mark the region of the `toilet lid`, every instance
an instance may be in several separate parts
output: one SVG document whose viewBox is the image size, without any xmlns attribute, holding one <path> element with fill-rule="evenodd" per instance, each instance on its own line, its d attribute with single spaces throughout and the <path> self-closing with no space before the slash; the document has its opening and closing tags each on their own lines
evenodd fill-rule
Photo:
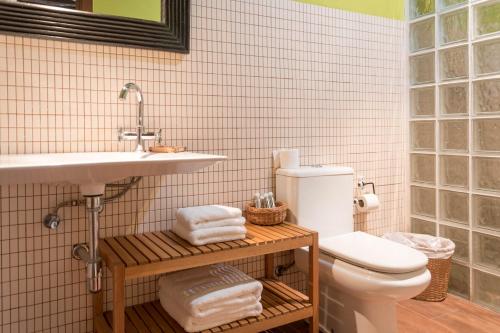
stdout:
<svg viewBox="0 0 500 333">
<path fill-rule="evenodd" d="M 350 263 L 373 271 L 385 273 L 409 273 L 420 269 L 426 266 L 428 261 L 426 255 L 410 247 L 359 231 L 319 240 L 320 251 Z"/>
</svg>

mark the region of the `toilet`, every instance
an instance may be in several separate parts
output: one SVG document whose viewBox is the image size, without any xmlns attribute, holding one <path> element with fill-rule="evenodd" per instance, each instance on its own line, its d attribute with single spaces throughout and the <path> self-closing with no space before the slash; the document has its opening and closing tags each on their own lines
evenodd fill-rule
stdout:
<svg viewBox="0 0 500 333">
<path fill-rule="evenodd" d="M 278 169 L 276 175 L 276 194 L 278 200 L 286 202 L 289 207 L 287 221 L 319 232 L 320 264 L 320 327 L 323 332 L 346 333 L 397 333 L 396 306 L 397 301 L 411 298 L 421 293 L 429 284 L 431 276 L 426 267 L 428 258 L 418 251 L 397 243 L 359 231 L 354 232 L 353 211 L 353 169 L 346 167 L 304 167 L 296 169 Z M 295 261 L 298 269 L 307 274 L 308 270 L 308 248 L 295 250 Z"/>
</svg>

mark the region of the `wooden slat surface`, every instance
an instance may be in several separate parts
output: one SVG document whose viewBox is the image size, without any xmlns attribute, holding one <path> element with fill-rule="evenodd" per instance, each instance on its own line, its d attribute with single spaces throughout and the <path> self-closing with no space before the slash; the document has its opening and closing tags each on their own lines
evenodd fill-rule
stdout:
<svg viewBox="0 0 500 333">
<path fill-rule="evenodd" d="M 308 297 L 280 282 L 268 279 L 264 279 L 262 282 L 264 286 L 264 291 L 262 297 L 262 302 L 264 309 L 262 314 L 257 317 L 251 317 L 202 331 L 202 333 L 230 332 L 232 333 L 255 332 L 267 330 L 299 320 L 309 318 L 312 314 L 312 307 L 309 301 Z M 126 308 L 126 327 L 125 332 L 130 333 L 151 333 L 155 332 L 176 333 L 184 333 L 184 330 L 164 310 L 159 301 L 155 301 L 148 303 L 134 306 Z M 99 323 L 96 327 L 97 332 L 112 332 L 112 317 L 111 312 L 107 312 L 102 315 L 97 317 L 95 321 Z"/>
<path fill-rule="evenodd" d="M 100 243 L 100 252 L 110 270 L 117 265 L 125 266 L 125 279 L 151 275 L 210 264 L 293 249 L 299 247 L 312 245 L 314 232 L 292 224 L 284 223 L 276 226 L 259 226 L 247 223 L 247 238 L 243 240 L 228 241 L 200 246 L 194 246 L 170 231 L 152 232 L 141 234 L 105 238 Z"/>
<path fill-rule="evenodd" d="M 303 320 L 302 320 L 286 325 L 287 326 L 282 326 L 261 332 L 262 333 L 301 333 L 308 332 L 309 328 L 309 326 L 307 322 Z"/>
</svg>

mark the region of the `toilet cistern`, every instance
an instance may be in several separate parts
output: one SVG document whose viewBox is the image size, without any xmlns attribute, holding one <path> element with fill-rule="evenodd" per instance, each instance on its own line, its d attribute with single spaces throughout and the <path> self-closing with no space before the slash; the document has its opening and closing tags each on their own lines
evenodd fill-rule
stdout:
<svg viewBox="0 0 500 333">
<path fill-rule="evenodd" d="M 138 105 L 138 115 L 137 119 L 136 132 L 125 131 L 121 128 L 119 129 L 118 136 L 118 141 L 132 140 L 136 140 L 136 146 L 134 151 L 139 152 L 145 152 L 144 142 L 147 140 L 154 140 L 161 141 L 161 130 L 154 132 L 144 132 L 144 98 L 141 90 L 139 86 L 135 83 L 129 82 L 123 86 L 119 94 L 119 99 L 124 100 L 127 98 L 129 91 L 135 91 L 135 94 Z"/>
</svg>

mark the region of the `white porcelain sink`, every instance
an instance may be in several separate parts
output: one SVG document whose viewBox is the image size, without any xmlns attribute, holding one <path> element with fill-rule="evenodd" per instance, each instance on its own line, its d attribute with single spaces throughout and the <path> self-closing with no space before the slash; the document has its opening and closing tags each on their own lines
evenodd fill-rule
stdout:
<svg viewBox="0 0 500 333">
<path fill-rule="evenodd" d="M 104 185 L 131 176 L 145 176 L 190 173 L 227 159 L 227 157 L 223 156 L 184 152 L 180 153 L 114 152 L 101 152 L 97 153 L 66 153 L 42 154 L 0 155 L 0 185 L 41 183 L 72 184 L 80 185 L 80 190 L 83 195 L 99 195 L 104 193 Z"/>
</svg>

